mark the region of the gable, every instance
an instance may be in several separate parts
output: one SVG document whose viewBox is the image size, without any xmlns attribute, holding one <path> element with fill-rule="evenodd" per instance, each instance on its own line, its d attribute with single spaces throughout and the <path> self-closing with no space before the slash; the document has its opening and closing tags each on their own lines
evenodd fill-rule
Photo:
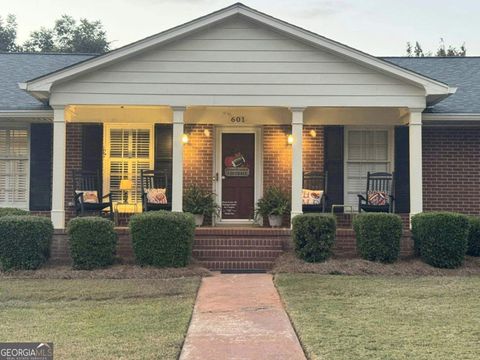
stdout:
<svg viewBox="0 0 480 360">
<path fill-rule="evenodd" d="M 416 106 L 424 104 L 425 90 L 394 77 L 361 65 L 354 61 L 317 48 L 247 19 L 241 15 L 236 15 L 209 28 L 137 55 L 66 82 L 55 85 L 52 89 L 51 104 L 103 104 L 107 103 L 181 105 L 266 105 L 273 106 L 318 105 L 340 106 L 347 105 L 358 106 L 370 101 L 369 105 L 392 106 L 405 105 L 405 101 Z"/>
</svg>

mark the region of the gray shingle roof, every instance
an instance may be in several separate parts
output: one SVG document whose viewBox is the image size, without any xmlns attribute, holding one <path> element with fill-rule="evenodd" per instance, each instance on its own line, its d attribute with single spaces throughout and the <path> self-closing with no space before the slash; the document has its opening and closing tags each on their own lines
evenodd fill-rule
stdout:
<svg viewBox="0 0 480 360">
<path fill-rule="evenodd" d="M 480 113 L 480 57 L 426 57 L 422 58 L 408 57 L 387 57 L 383 59 L 395 64 L 458 88 L 456 93 L 450 96 L 426 111 L 432 113 Z"/>
<path fill-rule="evenodd" d="M 386 57 L 382 59 L 458 88 L 456 93 L 426 111 L 434 113 L 480 113 L 480 57 L 448 58 L 427 57 L 423 58 L 403 57 Z M 36 110 L 49 109 L 46 105 L 38 101 L 19 88 L 18 84 L 88 59 L 95 55 L 89 54 L 49 54 L 27 53 L 0 53 L 0 110 Z"/>
<path fill-rule="evenodd" d="M 0 53 L 0 110 L 37 110 L 48 109 L 48 107 L 37 100 L 18 87 L 18 83 L 26 81 L 44 74 L 46 74 L 74 64 L 92 57 L 94 55 L 88 54 L 47 54 L 25 53 Z"/>
</svg>

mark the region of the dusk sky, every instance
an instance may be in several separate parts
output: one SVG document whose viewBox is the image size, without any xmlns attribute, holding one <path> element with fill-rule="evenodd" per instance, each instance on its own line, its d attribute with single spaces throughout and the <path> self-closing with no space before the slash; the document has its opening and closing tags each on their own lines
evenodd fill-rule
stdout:
<svg viewBox="0 0 480 360">
<path fill-rule="evenodd" d="M 473 0 L 330 0 L 244 0 L 244 4 L 266 13 L 371 54 L 376 55 L 405 55 L 405 42 L 418 40 L 426 51 L 436 49 L 443 37 L 447 45 L 459 46 L 465 41 L 469 55 L 480 55 L 480 2 Z M 55 20 L 63 14 L 68 14 L 78 18 L 84 17 L 90 20 L 102 20 L 113 49 L 180 24 L 232 4 L 235 1 L 213 0 L 42 0 L 0 0 L 0 15 L 16 14 L 18 24 L 18 38 L 20 43 L 27 39 L 31 31 L 38 29 L 42 26 L 52 27 Z"/>
</svg>

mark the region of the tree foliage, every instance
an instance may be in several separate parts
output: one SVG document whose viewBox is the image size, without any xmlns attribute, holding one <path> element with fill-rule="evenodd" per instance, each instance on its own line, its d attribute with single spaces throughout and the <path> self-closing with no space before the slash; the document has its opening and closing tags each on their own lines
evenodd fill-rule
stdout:
<svg viewBox="0 0 480 360">
<path fill-rule="evenodd" d="M 13 14 L 8 14 L 5 20 L 0 16 L 0 51 L 8 52 L 17 51 L 18 49 L 17 44 L 16 46 L 17 26 L 16 18 Z"/>
<path fill-rule="evenodd" d="M 406 55 L 410 57 L 422 57 L 426 56 L 447 57 L 462 57 L 466 56 L 467 52 L 465 43 L 458 47 L 458 48 L 451 45 L 447 47 L 443 38 L 441 38 L 440 43 L 438 49 L 434 52 L 429 51 L 425 53 L 420 43 L 416 41 L 413 47 L 411 42 L 407 42 L 406 47 Z"/>
</svg>

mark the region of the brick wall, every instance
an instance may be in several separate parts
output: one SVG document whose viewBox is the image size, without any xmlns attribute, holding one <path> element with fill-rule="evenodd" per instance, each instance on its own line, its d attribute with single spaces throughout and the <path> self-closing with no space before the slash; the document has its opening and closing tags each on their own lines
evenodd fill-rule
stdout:
<svg viewBox="0 0 480 360">
<path fill-rule="evenodd" d="M 452 128 L 424 127 L 423 132 L 423 181 L 424 211 L 444 210 L 460 212 L 470 214 L 480 214 L 480 128 Z"/>
<path fill-rule="evenodd" d="M 317 171 L 324 172 L 324 137 L 323 126 L 313 125 L 305 125 L 303 129 L 303 171 L 306 172 Z M 315 136 L 310 133 L 313 131 Z"/>
<path fill-rule="evenodd" d="M 76 123 L 66 123 L 66 155 L 65 190 L 65 211 L 66 223 L 75 216 L 75 212 L 74 207 L 68 205 L 73 201 L 74 185 L 72 175 L 72 170 L 81 170 L 82 166 L 82 124 Z"/>
<path fill-rule="evenodd" d="M 264 191 L 271 186 L 275 186 L 291 194 L 291 173 L 292 151 L 292 146 L 287 144 L 287 137 L 291 132 L 291 126 L 269 126 L 263 126 L 263 173 Z"/>
<path fill-rule="evenodd" d="M 213 182 L 212 183 L 213 169 L 213 156 L 214 148 L 213 141 L 214 133 L 212 125 L 185 125 L 185 131 L 189 136 L 189 140 L 188 144 L 184 145 L 184 190 L 193 185 L 197 185 L 207 190 L 212 190 Z M 205 134 L 209 132 L 209 137 Z"/>
</svg>

